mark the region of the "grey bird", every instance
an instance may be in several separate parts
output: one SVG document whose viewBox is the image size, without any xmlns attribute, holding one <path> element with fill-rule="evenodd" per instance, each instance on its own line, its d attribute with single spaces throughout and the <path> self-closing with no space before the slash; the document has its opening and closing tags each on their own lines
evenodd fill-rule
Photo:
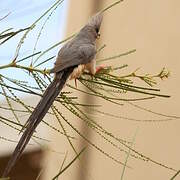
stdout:
<svg viewBox="0 0 180 180">
<path fill-rule="evenodd" d="M 68 78 L 75 79 L 81 75 L 84 70 L 88 70 L 91 74 L 95 74 L 97 69 L 96 64 L 95 58 L 96 52 L 96 48 L 95 41 L 99 36 L 99 32 L 101 24 L 103 17 L 102 13 L 98 13 L 90 18 L 88 22 L 73 39 L 64 45 L 60 50 L 57 57 L 54 67 L 50 71 L 51 73 L 55 73 L 54 79 L 53 79 L 52 83 L 48 86 L 41 99 L 27 121 L 27 125 L 13 153 L 3 173 L 2 177 L 7 177 L 13 167 L 18 159 L 19 159 L 35 130 L 38 125 L 44 117 L 47 112 L 51 106 L 55 99 L 59 94 L 63 88 Z"/>
</svg>

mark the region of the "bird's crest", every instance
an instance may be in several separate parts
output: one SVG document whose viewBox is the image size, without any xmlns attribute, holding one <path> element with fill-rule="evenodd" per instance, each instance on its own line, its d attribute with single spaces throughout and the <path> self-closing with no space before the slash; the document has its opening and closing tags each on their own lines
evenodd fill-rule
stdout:
<svg viewBox="0 0 180 180">
<path fill-rule="evenodd" d="M 95 29 L 98 29 L 99 31 L 103 17 L 103 14 L 100 12 L 96 14 L 89 19 L 88 24 L 89 25 L 95 27 Z"/>
</svg>

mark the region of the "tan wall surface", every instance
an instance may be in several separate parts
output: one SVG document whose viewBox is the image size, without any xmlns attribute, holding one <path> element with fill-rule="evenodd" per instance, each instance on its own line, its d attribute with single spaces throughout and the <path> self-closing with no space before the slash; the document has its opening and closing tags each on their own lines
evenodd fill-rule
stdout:
<svg viewBox="0 0 180 180">
<path fill-rule="evenodd" d="M 126 72 L 130 72 L 140 67 L 139 73 L 156 73 L 160 71 L 162 67 L 167 67 L 172 73 L 171 77 L 167 80 L 159 83 L 158 87 L 162 88 L 162 93 L 170 94 L 172 97 L 168 99 L 159 98 L 145 102 L 134 103 L 143 106 L 157 112 L 172 115 L 179 115 L 180 85 L 179 61 L 180 57 L 179 51 L 180 33 L 180 22 L 179 24 L 180 13 L 179 9 L 180 5 L 180 1 L 176 0 L 155 0 L 147 1 L 135 0 L 133 1 L 125 1 L 120 5 L 118 5 L 105 14 L 101 30 L 101 44 L 105 44 L 108 46 L 102 52 L 101 56 L 104 57 L 114 55 L 135 48 L 138 52 L 115 61 L 111 64 L 130 64 Z M 108 130 L 120 137 L 131 140 L 138 126 L 138 131 L 135 142 L 135 148 L 144 154 L 162 163 L 178 169 L 180 165 L 180 160 L 179 151 L 180 147 L 178 141 L 180 135 L 178 119 L 170 122 L 152 123 L 136 123 L 121 119 L 110 118 L 101 116 L 96 119 Z M 83 166 L 81 172 L 86 174 L 89 179 L 120 179 L 122 171 L 122 166 L 117 164 L 92 148 L 91 151 L 91 164 L 88 172 L 83 172 Z M 127 169 L 124 179 L 133 180 L 163 180 L 170 179 L 174 172 L 153 164 L 130 158 L 128 164 L 134 169 Z M 77 0 L 75 1 L 70 1 L 67 34 L 78 30 L 86 21 L 89 16 L 92 12 L 92 1 Z M 166 119 L 165 117 L 157 116 L 135 108 L 125 102 L 124 105 L 119 107 L 105 104 L 105 111 L 128 117 L 143 119 Z M 93 135 L 93 142 L 97 144 L 110 154 L 123 161 L 124 161 L 126 156 L 105 143 L 98 135 Z M 56 146 L 59 151 L 65 151 L 69 148 L 68 144 L 64 147 L 66 140 L 62 141 L 58 136 Z M 69 169 L 62 178 L 65 179 L 75 179 L 75 170 L 73 167 L 79 167 L 75 165 Z M 58 161 L 56 155 L 53 160 L 51 166 L 57 164 L 61 164 L 64 155 Z M 101 1 L 103 7 L 114 1 L 112 0 Z M 137 96 L 131 93 L 132 98 Z"/>
<path fill-rule="evenodd" d="M 166 82 L 160 82 L 160 87 L 164 93 L 169 93 L 172 97 L 169 99 L 163 99 L 151 100 L 145 103 L 139 102 L 138 105 L 149 108 L 157 112 L 174 115 L 174 114 L 179 115 L 179 103 L 180 97 L 179 93 L 180 87 L 178 83 L 180 81 L 179 64 L 180 54 L 179 56 L 180 27 L 179 23 L 180 13 L 178 9 L 180 2 L 176 0 L 170 1 L 159 0 L 145 1 L 136 0 L 132 1 L 126 1 L 120 5 L 116 6 L 113 10 L 106 15 L 105 14 L 102 31 L 102 43 L 107 44 L 107 49 L 103 51 L 102 56 L 107 56 L 110 54 L 115 54 L 135 48 L 138 51 L 134 54 L 118 60 L 121 64 L 128 63 L 131 71 L 139 67 L 141 68 L 140 72 L 145 72 L 156 73 L 164 66 L 171 70 L 172 76 Z M 139 128 L 135 143 L 135 148 L 156 160 L 174 167 L 178 168 L 179 164 L 179 152 L 178 137 L 180 136 L 178 119 L 173 122 L 145 124 L 142 123 L 138 124 L 117 120 L 112 120 L 111 118 L 105 120 L 106 122 L 103 121 L 103 125 L 110 129 L 121 137 L 131 137 L 136 130 L 137 125 Z M 173 172 L 162 168 L 152 164 L 139 161 L 130 160 L 129 163 L 133 168 L 133 170 L 127 170 L 124 179 L 152 180 L 153 179 L 169 179 Z M 95 155 L 94 160 L 98 159 L 98 163 L 94 163 L 92 174 L 95 175 L 96 179 L 111 179 L 113 174 L 114 179 L 118 179 L 122 171 L 122 166 L 119 167 L 112 162 L 102 157 L 99 159 L 98 155 Z M 153 116 L 140 110 L 136 110 L 127 104 L 125 106 L 114 112 L 129 117 L 145 119 L 155 118 L 164 119 L 164 117 Z M 108 4 L 114 1 L 110 0 L 105 2 Z"/>
<path fill-rule="evenodd" d="M 171 75 L 169 79 L 164 81 L 158 81 L 158 86 L 154 86 L 161 89 L 163 93 L 171 95 L 168 99 L 159 98 L 143 102 L 133 103 L 163 114 L 174 115 L 180 116 L 179 110 L 180 90 L 180 70 L 179 72 L 180 61 L 179 45 L 180 39 L 180 13 L 179 9 L 180 5 L 180 0 L 154 0 L 148 1 L 135 0 L 131 1 L 125 1 L 112 9 L 105 14 L 101 30 L 101 38 L 98 46 L 105 44 L 108 45 L 99 56 L 105 57 L 122 53 L 135 48 L 137 52 L 128 56 L 108 62 L 107 65 L 116 65 L 129 64 L 128 70 L 118 71 L 123 74 L 130 72 L 140 67 L 139 73 L 158 73 L 163 67 L 167 67 L 171 71 Z M 103 127 L 117 136 L 127 140 L 131 140 L 137 130 L 134 148 L 153 159 L 166 165 L 179 169 L 180 165 L 180 158 L 179 154 L 180 146 L 178 141 L 180 136 L 179 125 L 179 120 L 167 121 L 168 122 L 141 123 L 133 122 L 120 118 L 119 119 L 96 114 L 95 118 Z M 84 160 L 85 164 L 76 162 L 59 178 L 65 180 L 74 179 L 83 180 L 86 178 L 80 178 L 79 172 L 88 179 L 106 180 L 113 179 L 120 179 L 123 167 L 100 153 L 95 149 L 89 146 L 84 155 L 88 158 Z M 37 129 L 41 137 L 45 137 L 50 140 L 46 158 L 44 160 L 45 173 L 43 179 L 51 179 L 58 172 L 64 158 L 66 152 L 68 151 L 66 163 L 71 161 L 75 155 L 72 150 L 66 138 L 42 124 Z M 71 0 L 69 3 L 69 9 L 67 29 L 67 36 L 77 31 L 86 23 L 88 18 L 96 9 L 105 7 L 116 0 Z M 173 176 L 174 172 L 149 162 L 129 158 L 128 163 L 133 169 L 126 169 L 124 180 L 168 180 Z M 133 118 L 142 119 L 170 119 L 165 117 L 152 114 L 136 108 L 123 101 L 124 106 L 118 106 L 107 103 L 103 103 L 104 107 L 99 110 L 117 115 Z M 89 132 L 84 133 L 90 134 L 90 138 L 92 142 L 117 159 L 124 162 L 126 157 L 125 155 L 103 141 L 97 134 Z M 59 107 L 73 125 L 82 131 L 86 131 L 78 119 L 71 115 L 61 107 Z M 69 134 L 78 138 L 72 142 L 77 148 L 79 144 L 84 145 L 79 140 L 78 135 L 74 132 L 63 122 Z M 10 144 L 6 142 L 1 142 L 1 154 L 7 153 L 7 148 L 9 148 L 8 152 L 14 148 L 14 144 Z M 58 122 L 52 120 L 52 117 L 46 115 L 46 120 L 57 127 L 57 129 L 61 129 Z M 6 137 L 6 125 L 1 130 L 1 135 Z M 9 132 L 10 138 L 15 139 L 17 134 Z M 122 97 L 137 97 L 137 95 L 132 93 Z M 31 104 L 32 99 L 27 99 L 27 102 Z M 88 100 L 83 95 L 80 99 Z M 88 170 L 84 169 L 87 164 Z M 100 104 L 101 100 L 95 103 Z M 81 150 L 80 146 L 77 150 Z"/>
</svg>

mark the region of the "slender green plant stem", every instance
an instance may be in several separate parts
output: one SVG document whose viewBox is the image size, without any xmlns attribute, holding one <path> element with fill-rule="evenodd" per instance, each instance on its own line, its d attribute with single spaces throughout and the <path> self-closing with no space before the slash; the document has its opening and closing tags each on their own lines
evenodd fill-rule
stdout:
<svg viewBox="0 0 180 180">
<path fill-rule="evenodd" d="M 174 180 L 180 173 L 180 170 L 178 171 L 177 172 L 170 180 Z"/>
<path fill-rule="evenodd" d="M 51 180 L 54 180 L 58 177 L 67 169 L 75 162 L 78 157 L 79 159 L 79 157 L 85 150 L 85 148 L 84 148 L 79 152 L 81 153 L 78 153 L 74 159 L 66 166 Z"/>
</svg>

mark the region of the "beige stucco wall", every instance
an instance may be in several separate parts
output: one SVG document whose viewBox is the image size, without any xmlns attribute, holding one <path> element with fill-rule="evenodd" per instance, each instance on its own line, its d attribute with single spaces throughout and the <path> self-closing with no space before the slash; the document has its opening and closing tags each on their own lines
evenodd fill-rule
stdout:
<svg viewBox="0 0 180 180">
<path fill-rule="evenodd" d="M 101 30 L 101 40 L 100 44 L 106 44 L 107 46 L 102 52 L 100 56 L 104 57 L 114 55 L 134 48 L 138 51 L 131 55 L 115 60 L 111 64 L 126 64 L 130 65 L 126 72 L 130 72 L 140 67 L 139 73 L 156 73 L 160 71 L 162 67 L 167 67 L 171 72 L 171 77 L 167 80 L 162 82 L 158 81 L 158 87 L 162 88 L 162 93 L 170 94 L 172 97 L 168 99 L 159 98 L 145 102 L 134 103 L 148 108 L 156 112 L 173 115 L 179 115 L 179 103 L 180 97 L 179 93 L 180 89 L 179 82 L 180 82 L 179 63 L 180 56 L 179 52 L 180 32 L 180 25 L 179 23 L 180 13 L 179 9 L 180 5 L 180 1 L 176 0 L 171 1 L 165 0 L 157 0 L 145 1 L 135 0 L 133 1 L 125 1 L 105 14 Z M 178 141 L 180 135 L 179 128 L 179 120 L 169 122 L 153 123 L 136 123 L 121 119 L 109 118 L 111 117 L 98 116 L 97 120 L 107 129 L 112 132 L 117 136 L 131 140 L 137 128 L 138 130 L 135 142 L 135 148 L 146 155 L 160 162 L 178 169 L 180 165 L 179 151 L 180 147 Z M 122 171 L 122 166 L 117 164 L 92 148 L 88 148 L 91 152 L 89 156 L 89 168 L 85 172 L 82 165 L 80 166 L 75 163 L 62 177 L 62 179 L 74 179 L 77 177 L 77 169 L 81 167 L 81 173 L 86 175 L 87 179 L 120 179 Z M 129 158 L 128 164 L 134 169 L 127 169 L 124 179 L 135 180 L 170 179 L 174 172 L 153 164 Z M 93 11 L 95 1 L 75 0 L 77 1 L 70 1 L 67 30 L 67 34 L 77 31 L 87 20 L 89 16 Z M 128 117 L 143 119 L 165 119 L 165 117 L 157 116 L 132 107 L 127 102 L 122 106 L 117 107 L 109 104 L 104 104 L 104 111 Z M 101 147 L 115 157 L 123 161 L 125 160 L 125 156 L 105 143 L 94 133 L 91 137 L 94 143 Z M 68 148 L 68 161 L 74 156 L 66 140 L 58 136 L 53 135 L 52 140 L 57 151 L 65 152 Z M 48 180 L 57 171 L 57 167 L 62 163 L 64 156 L 56 155 L 48 155 L 48 161 L 51 171 L 48 170 L 46 177 Z M 113 0 L 101 1 L 102 8 L 113 2 Z M 75 122 L 76 126 L 80 126 L 80 122 Z M 136 97 L 136 94 L 131 94 L 130 97 Z"/>
<path fill-rule="evenodd" d="M 157 0 L 145 1 L 135 0 L 133 1 L 125 1 L 111 10 L 105 13 L 101 31 L 101 38 L 99 42 L 99 46 L 104 44 L 108 45 L 99 56 L 105 57 L 122 53 L 135 48 L 138 52 L 107 63 L 114 65 L 128 64 L 129 66 L 126 71 L 119 72 L 123 74 L 134 70 L 140 67 L 139 73 L 156 73 L 160 71 L 162 67 L 166 67 L 171 71 L 171 75 L 169 79 L 162 82 L 158 80 L 159 86 L 163 93 L 171 95 L 169 99 L 158 98 L 144 102 L 134 103 L 160 113 L 180 116 L 179 110 L 180 90 L 179 82 L 180 82 L 179 62 L 180 56 L 179 52 L 180 32 L 180 25 L 179 23 L 180 13 L 179 9 L 180 5 L 180 1 L 176 0 Z M 131 122 L 127 120 L 98 115 L 93 117 L 105 128 L 117 136 L 131 141 L 137 129 L 135 144 L 135 149 L 157 161 L 167 165 L 178 169 L 180 165 L 180 159 L 179 152 L 180 148 L 178 140 L 180 135 L 179 126 L 179 120 L 176 120 L 168 122 L 144 123 Z M 61 179 L 67 180 L 72 179 L 85 180 L 85 176 L 88 179 L 120 179 L 123 167 L 100 153 L 95 149 L 89 146 L 84 154 L 83 163 L 76 162 L 62 175 Z M 49 141 L 44 147 L 47 153 L 43 163 L 44 168 L 43 171 L 45 173 L 43 179 L 51 179 L 58 171 L 64 158 L 66 152 L 68 152 L 66 163 L 70 162 L 75 155 L 72 150 L 66 138 L 53 130 L 49 128 L 42 123 L 38 128 L 37 132 L 40 137 L 46 137 Z M 96 9 L 105 7 L 115 0 L 98 1 L 98 6 L 96 0 L 71 0 L 69 3 L 69 10 L 66 36 L 78 31 L 86 22 L 89 17 Z M 148 162 L 144 162 L 140 160 L 136 160 L 129 158 L 128 163 L 132 168 L 126 170 L 124 180 L 163 180 L 170 179 L 174 172 Z M 78 129 L 88 135 L 92 142 L 96 144 L 115 158 L 124 162 L 126 157 L 125 155 L 106 143 L 96 134 L 88 131 L 79 120 L 70 114 L 61 107 L 59 107 L 68 119 Z M 104 107 L 100 110 L 127 117 L 141 119 L 165 119 L 165 117 L 157 116 L 135 108 L 123 101 L 124 106 L 117 106 L 106 103 L 103 103 Z M 79 138 L 77 134 L 62 121 L 67 130 L 70 135 L 77 138 L 72 141 L 78 152 L 80 150 L 79 143 L 82 146 L 88 145 Z M 18 137 L 17 133 L 13 132 L 4 125 L 1 128 L 1 136 L 7 137 L 7 132 L 9 138 L 14 139 Z M 14 148 L 14 144 L 1 141 L 1 155 L 10 152 Z M 52 117 L 47 115 L 45 119 L 60 130 L 60 125 Z M 27 103 L 34 105 L 38 100 L 26 99 Z M 136 94 L 128 94 L 123 97 L 136 97 Z M 39 146 L 28 146 L 27 150 L 40 147 Z M 81 99 L 88 100 L 87 97 L 82 96 Z M 101 100 L 95 103 L 102 103 Z"/>
<path fill-rule="evenodd" d="M 136 0 L 132 1 L 125 1 L 105 14 L 101 30 L 101 38 L 98 46 L 105 44 L 108 45 L 99 56 L 105 57 L 121 53 L 135 48 L 138 52 L 115 60 L 107 65 L 129 64 L 128 70 L 119 73 L 131 72 L 140 67 L 139 73 L 156 73 L 160 71 L 162 67 L 166 67 L 171 71 L 171 75 L 169 79 L 165 81 L 158 81 L 158 86 L 164 93 L 172 96 L 167 99 L 159 98 L 143 102 L 134 103 L 160 113 L 180 116 L 179 110 L 180 90 L 180 79 L 179 64 L 180 55 L 179 51 L 180 33 L 180 25 L 179 23 L 180 13 L 179 9 L 180 5 L 180 1 L 176 0 L 155 0 L 147 1 Z M 179 169 L 180 163 L 180 159 L 179 152 L 180 148 L 178 140 L 180 135 L 179 126 L 179 120 L 157 123 L 136 123 L 121 119 L 117 119 L 100 115 L 93 119 L 95 119 L 108 130 L 119 137 L 131 140 L 137 130 L 135 142 L 135 149 L 157 161 L 175 168 Z M 79 172 L 89 179 L 120 179 L 122 171 L 122 166 L 114 162 L 95 150 L 89 146 L 84 155 L 86 164 L 75 163 L 62 175 L 61 179 L 80 179 Z M 68 150 L 67 163 L 75 156 L 65 138 L 49 128 L 43 125 L 37 127 L 41 130 L 40 136 L 45 137 L 50 140 L 46 158 L 44 160 L 45 174 L 43 179 L 50 179 L 57 173 L 66 153 Z M 86 22 L 88 18 L 96 9 L 105 7 L 115 0 L 99 0 L 97 5 L 97 0 L 71 0 L 69 3 L 69 11 L 67 25 L 67 36 L 79 30 Z M 174 172 L 148 162 L 148 163 L 130 158 L 128 164 L 134 169 L 127 169 L 124 178 L 126 180 L 163 180 L 170 179 Z M 109 112 L 118 115 L 141 119 L 165 119 L 165 117 L 157 116 L 135 108 L 124 102 L 124 106 L 114 106 L 109 104 L 103 103 L 105 112 Z M 79 120 L 70 114 L 65 112 L 66 117 L 80 130 L 90 134 L 91 140 L 105 151 L 114 156 L 121 161 L 125 161 L 126 156 L 105 143 L 100 137 L 95 134 L 86 131 Z M 76 148 L 79 144 L 79 136 L 66 126 L 68 132 L 77 139 L 73 141 Z M 7 153 L 7 145 L 9 149 L 9 143 L 2 141 L 1 147 L 1 153 Z M 46 116 L 47 121 L 53 123 L 57 128 L 61 128 L 56 121 L 52 121 L 52 117 Z M 1 135 L 7 134 L 7 127 L 1 129 Z M 17 135 L 10 132 L 12 139 L 16 139 Z M 135 93 L 123 97 L 136 97 Z M 14 144 L 11 144 L 10 150 L 14 149 Z M 26 101 L 31 103 L 31 99 Z M 65 111 L 60 107 L 63 113 Z M 85 171 L 85 165 L 88 165 Z M 81 149 L 80 146 L 77 150 Z"/>
<path fill-rule="evenodd" d="M 126 50 L 136 48 L 137 52 L 134 54 L 120 59 L 119 63 L 129 63 L 129 71 L 139 67 L 143 70 L 139 72 L 157 73 L 162 67 L 166 67 L 170 70 L 172 74 L 168 81 L 160 82 L 159 86 L 162 90 L 162 92 L 170 94 L 172 97 L 169 99 L 165 99 L 159 98 L 155 100 L 151 100 L 145 103 L 139 101 L 138 105 L 149 108 L 157 112 L 174 115 L 179 115 L 179 103 L 180 97 L 179 93 L 180 87 L 178 83 L 180 81 L 179 64 L 180 55 L 179 54 L 180 26 L 178 22 L 180 17 L 180 13 L 178 9 L 180 2 L 176 0 L 172 1 L 155 0 L 147 1 L 133 0 L 135 1 L 125 1 L 121 5 L 117 6 L 109 13 L 105 15 L 103 27 L 102 42 L 107 44 L 107 50 L 103 51 L 103 56 L 110 54 L 117 54 Z M 180 135 L 179 128 L 179 124 L 178 120 L 172 122 L 162 123 L 142 124 L 144 123 L 137 124 L 119 120 L 115 120 L 107 119 L 108 123 L 104 123 L 107 128 L 123 137 L 131 137 L 136 130 L 137 125 L 139 127 L 136 139 L 136 143 L 135 147 L 142 152 L 156 160 L 177 168 L 180 164 L 179 153 L 179 146 L 178 139 Z M 134 161 L 130 160 L 129 163 L 133 168 L 133 170 L 127 170 L 124 179 L 152 180 L 153 179 L 168 179 L 172 176 L 172 172 L 157 166 L 150 163 L 145 163 L 141 161 Z M 92 174 L 95 175 L 96 179 L 111 179 L 112 175 L 115 177 L 112 179 L 118 179 L 122 171 L 122 167 L 120 167 L 102 157 L 98 161 L 102 163 L 94 163 Z M 115 111 L 122 115 L 145 119 L 156 118 L 163 119 L 163 117 L 153 116 L 140 110 L 136 110 L 128 105 L 125 106 Z M 106 1 L 106 4 L 114 1 Z M 94 159 L 98 160 L 95 156 Z"/>
</svg>

